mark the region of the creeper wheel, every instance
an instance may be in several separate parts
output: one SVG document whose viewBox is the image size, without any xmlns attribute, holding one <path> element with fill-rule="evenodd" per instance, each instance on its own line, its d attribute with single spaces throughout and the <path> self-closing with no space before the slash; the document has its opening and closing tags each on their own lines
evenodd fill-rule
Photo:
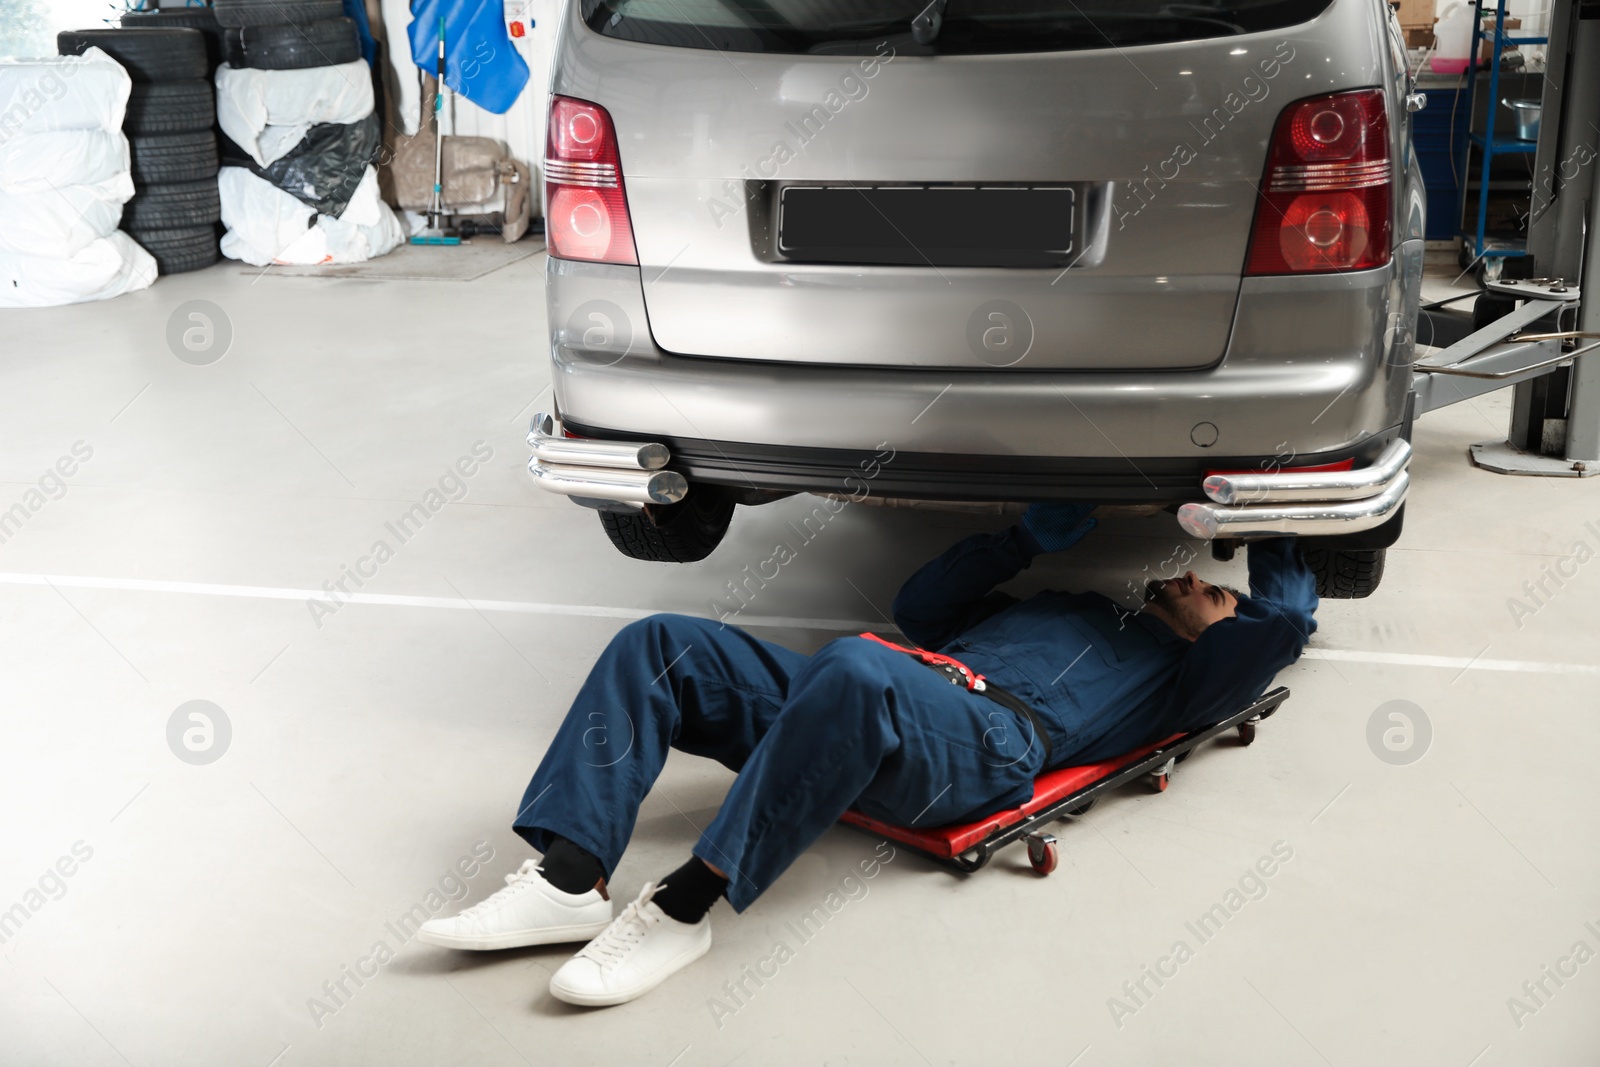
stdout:
<svg viewBox="0 0 1600 1067">
<path fill-rule="evenodd" d="M 1046 876 L 1056 869 L 1059 859 L 1056 838 L 1049 833 L 1030 833 L 1025 837 L 1029 861 L 1035 872 L 1042 876 Z"/>
</svg>

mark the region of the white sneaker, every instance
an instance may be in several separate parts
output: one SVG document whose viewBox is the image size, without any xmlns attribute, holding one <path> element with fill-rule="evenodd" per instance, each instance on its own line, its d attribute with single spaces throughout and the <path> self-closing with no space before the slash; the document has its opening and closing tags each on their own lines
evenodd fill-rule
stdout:
<svg viewBox="0 0 1600 1067">
<path fill-rule="evenodd" d="M 515 872 L 505 876 L 506 887 L 453 917 L 430 920 L 421 925 L 416 938 L 424 943 L 456 949 L 489 950 L 586 940 L 607 929 L 613 914 L 612 904 L 595 888 L 581 894 L 568 894 L 548 884 L 535 860 L 529 859 Z"/>
<path fill-rule="evenodd" d="M 551 978 L 550 991 L 555 998 L 570 1004 L 585 1006 L 605 1006 L 626 1003 L 648 992 L 672 974 L 704 955 L 712 945 L 709 914 L 696 924 L 686 924 L 670 918 L 650 900 L 658 888 L 656 882 L 647 882 L 637 899 L 629 904 L 608 928 L 563 965 Z"/>
</svg>

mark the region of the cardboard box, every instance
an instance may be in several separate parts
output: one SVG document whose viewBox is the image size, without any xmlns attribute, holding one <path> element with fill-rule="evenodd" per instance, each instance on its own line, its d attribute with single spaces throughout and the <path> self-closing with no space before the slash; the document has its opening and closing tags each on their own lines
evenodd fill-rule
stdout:
<svg viewBox="0 0 1600 1067">
<path fill-rule="evenodd" d="M 1432 25 L 1423 25 L 1409 26 L 1401 25 L 1407 49 L 1426 48 L 1434 47 L 1435 42 L 1434 30 Z"/>
<path fill-rule="evenodd" d="M 1435 9 L 1434 0 L 1391 0 L 1391 5 L 1397 10 L 1399 23 L 1402 27 L 1423 26 L 1432 27 L 1435 20 Z"/>
</svg>

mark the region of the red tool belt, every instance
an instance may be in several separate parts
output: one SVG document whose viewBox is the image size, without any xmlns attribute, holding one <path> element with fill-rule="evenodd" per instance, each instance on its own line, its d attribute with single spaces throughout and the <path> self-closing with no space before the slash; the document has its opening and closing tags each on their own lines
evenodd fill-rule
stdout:
<svg viewBox="0 0 1600 1067">
<path fill-rule="evenodd" d="M 968 690 L 982 695 L 1022 716 L 1030 724 L 1034 736 L 1042 744 L 1045 758 L 1041 769 L 1049 769 L 1053 764 L 1051 739 L 1039 716 L 1030 706 L 1015 695 L 993 683 L 955 658 L 916 647 L 901 646 L 870 633 L 862 633 L 858 636 L 912 656 L 921 662 L 945 675 L 952 684 L 962 685 Z"/>
</svg>

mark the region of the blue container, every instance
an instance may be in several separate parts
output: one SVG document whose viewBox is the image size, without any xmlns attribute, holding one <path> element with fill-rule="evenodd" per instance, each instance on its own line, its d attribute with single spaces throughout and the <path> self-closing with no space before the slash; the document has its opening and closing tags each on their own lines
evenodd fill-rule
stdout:
<svg viewBox="0 0 1600 1067">
<path fill-rule="evenodd" d="M 1418 87 L 1427 97 L 1427 106 L 1412 116 L 1413 144 L 1423 176 L 1428 198 L 1425 238 L 1429 240 L 1452 240 L 1459 234 L 1461 220 L 1460 182 L 1466 176 L 1457 174 L 1468 134 L 1471 104 L 1463 84 L 1458 87 Z"/>
</svg>

